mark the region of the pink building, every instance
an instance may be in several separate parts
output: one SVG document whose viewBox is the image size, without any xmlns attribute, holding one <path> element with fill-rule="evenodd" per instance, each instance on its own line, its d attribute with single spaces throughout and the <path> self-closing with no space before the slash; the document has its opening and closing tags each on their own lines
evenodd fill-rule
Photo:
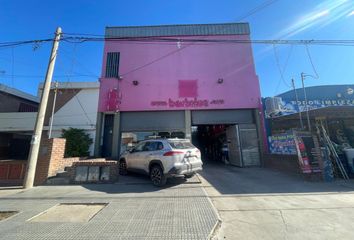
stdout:
<svg viewBox="0 0 354 240">
<path fill-rule="evenodd" d="M 222 24 L 148 26 L 126 27 L 107 27 L 103 58 L 98 111 L 96 155 L 117 158 L 122 150 L 142 139 L 154 136 L 191 138 L 194 144 L 201 149 L 205 159 L 220 159 L 222 146 L 228 146 L 230 163 L 239 166 L 258 165 L 261 142 L 260 119 L 260 95 L 259 82 L 255 70 L 250 39 L 249 25 L 245 23 L 228 23 Z"/>
</svg>

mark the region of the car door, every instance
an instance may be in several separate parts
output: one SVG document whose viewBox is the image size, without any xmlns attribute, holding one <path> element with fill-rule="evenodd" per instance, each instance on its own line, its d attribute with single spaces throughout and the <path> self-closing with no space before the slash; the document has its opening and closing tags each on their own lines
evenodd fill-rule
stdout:
<svg viewBox="0 0 354 240">
<path fill-rule="evenodd" d="M 145 142 L 141 142 L 135 146 L 129 154 L 127 158 L 127 168 L 130 169 L 139 169 L 139 163 L 141 160 L 142 155 L 143 151 L 143 149 L 146 143 Z"/>
<path fill-rule="evenodd" d="M 142 158 L 141 159 L 141 163 L 139 163 L 143 166 L 144 170 L 148 172 L 149 170 L 149 165 L 150 161 L 155 160 L 159 160 L 161 157 L 163 149 L 163 143 L 160 141 L 150 141 L 152 142 L 148 142 L 144 147 L 145 152 L 144 153 Z"/>
</svg>

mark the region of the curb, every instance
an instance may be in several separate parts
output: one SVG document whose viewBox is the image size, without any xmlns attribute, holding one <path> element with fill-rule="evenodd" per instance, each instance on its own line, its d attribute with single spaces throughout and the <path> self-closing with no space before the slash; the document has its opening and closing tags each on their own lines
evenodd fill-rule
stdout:
<svg viewBox="0 0 354 240">
<path fill-rule="evenodd" d="M 211 231 L 208 235 L 208 240 L 217 240 L 217 235 L 221 227 L 222 223 L 222 221 L 220 216 L 216 208 L 212 202 L 205 189 L 204 186 L 201 186 L 204 193 L 206 197 L 211 205 L 214 212 L 217 217 L 217 221 Z M 201 183 L 202 183 L 201 179 L 199 178 L 199 174 L 196 175 Z"/>
</svg>

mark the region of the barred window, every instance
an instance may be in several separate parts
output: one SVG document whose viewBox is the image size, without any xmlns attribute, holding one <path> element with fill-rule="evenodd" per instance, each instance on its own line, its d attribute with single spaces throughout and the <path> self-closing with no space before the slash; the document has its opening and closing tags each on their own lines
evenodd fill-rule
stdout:
<svg viewBox="0 0 354 240">
<path fill-rule="evenodd" d="M 105 77 L 108 78 L 118 78 L 119 76 L 119 67 L 120 53 L 118 52 L 109 52 L 107 53 L 106 70 Z"/>
</svg>

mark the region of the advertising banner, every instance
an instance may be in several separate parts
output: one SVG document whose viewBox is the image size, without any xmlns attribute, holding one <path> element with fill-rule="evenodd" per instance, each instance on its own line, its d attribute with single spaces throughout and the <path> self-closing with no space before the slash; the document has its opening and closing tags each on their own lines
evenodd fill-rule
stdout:
<svg viewBox="0 0 354 240">
<path fill-rule="evenodd" d="M 290 133 L 286 133 L 274 135 L 268 137 L 269 143 L 269 149 L 271 154 L 275 154 L 292 155 L 297 155 L 297 151 L 295 143 L 294 136 L 292 132 L 288 132 Z"/>
<path fill-rule="evenodd" d="M 295 141 L 298 154 L 298 158 L 300 167 L 302 171 L 302 173 L 317 173 L 321 172 L 320 161 L 319 156 L 316 155 L 315 146 L 314 140 L 312 135 L 310 133 L 304 132 L 294 132 Z"/>
<path fill-rule="evenodd" d="M 269 97 L 264 100 L 265 110 L 265 114 L 266 118 L 270 118 L 288 115 L 306 111 L 306 107 L 311 110 L 328 107 L 341 106 L 354 106 L 354 85 L 333 85 L 331 86 L 321 86 L 309 87 L 305 88 L 307 95 L 307 101 L 305 101 L 303 89 L 297 89 L 298 101 L 296 101 L 296 96 L 293 90 L 289 91 L 274 97 Z"/>
<path fill-rule="evenodd" d="M 302 173 L 316 173 L 321 172 L 320 157 L 315 153 L 321 151 L 316 151 L 316 148 L 313 136 L 309 132 L 288 131 L 290 132 L 279 134 L 273 135 L 268 137 L 269 143 L 269 150 L 271 154 L 288 155 L 297 155 L 300 168 Z"/>
</svg>

